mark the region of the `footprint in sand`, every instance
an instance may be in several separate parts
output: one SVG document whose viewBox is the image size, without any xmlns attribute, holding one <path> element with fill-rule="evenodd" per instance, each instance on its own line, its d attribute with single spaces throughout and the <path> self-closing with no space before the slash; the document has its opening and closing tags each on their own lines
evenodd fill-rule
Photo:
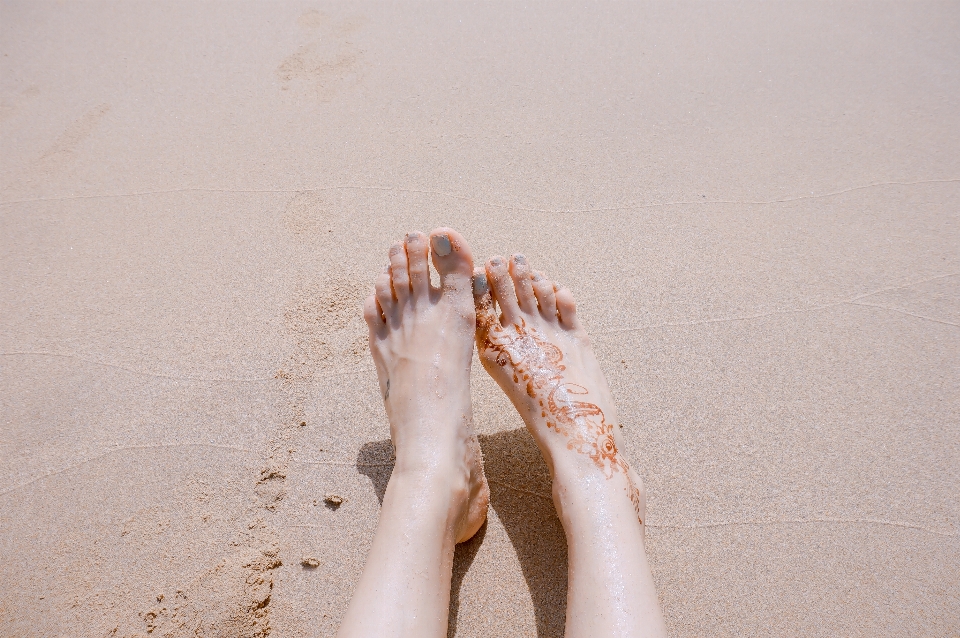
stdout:
<svg viewBox="0 0 960 638">
<path fill-rule="evenodd" d="M 281 91 L 306 96 L 312 96 L 323 102 L 332 100 L 351 79 L 354 85 L 359 83 L 363 51 L 350 38 L 365 22 L 362 18 L 332 19 L 315 10 L 310 10 L 300 16 L 296 23 L 311 35 L 311 39 L 282 61 L 277 70 Z"/>
</svg>

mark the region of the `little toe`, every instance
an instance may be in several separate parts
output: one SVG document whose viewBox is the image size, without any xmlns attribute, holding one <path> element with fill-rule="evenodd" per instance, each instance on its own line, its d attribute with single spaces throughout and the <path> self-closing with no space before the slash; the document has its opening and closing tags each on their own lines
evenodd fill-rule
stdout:
<svg viewBox="0 0 960 638">
<path fill-rule="evenodd" d="M 406 235 L 405 242 L 410 283 L 412 294 L 415 298 L 426 296 L 429 292 L 430 286 L 430 281 L 428 265 L 428 253 L 429 247 L 426 236 L 420 232 L 413 232 Z"/>
<path fill-rule="evenodd" d="M 554 284 L 539 272 L 534 272 L 532 278 L 532 286 L 537 299 L 540 312 L 542 317 L 547 320 L 553 322 L 557 321 L 558 317 L 556 298 Z"/>
<path fill-rule="evenodd" d="M 535 314 L 538 310 L 538 306 L 532 285 L 531 276 L 531 269 L 524 255 L 520 254 L 514 254 L 510 260 L 509 269 L 514 286 L 515 292 L 521 311 L 528 314 Z"/>
<path fill-rule="evenodd" d="M 390 272 L 394 298 L 401 304 L 409 298 L 411 292 L 406 253 L 404 245 L 398 242 L 392 245 L 389 252 L 390 262 Z"/>
<path fill-rule="evenodd" d="M 503 318 L 503 324 L 519 324 L 520 310 L 512 279 L 509 273 L 506 260 L 500 256 L 496 256 L 488 260 L 486 267 L 487 277 L 493 296 L 500 308 Z"/>
<path fill-rule="evenodd" d="M 379 334 L 385 326 L 383 315 L 376 296 L 371 294 L 365 300 L 363 306 L 363 312 L 364 318 L 371 331 Z"/>
<path fill-rule="evenodd" d="M 375 298 L 385 318 L 392 317 L 396 302 L 394 298 L 391 282 L 390 268 L 388 267 L 376 278 L 375 285 Z"/>
<path fill-rule="evenodd" d="M 576 304 L 572 294 L 566 287 L 556 287 L 555 293 L 558 315 L 561 325 L 569 329 L 576 328 L 578 325 L 576 317 Z"/>
<path fill-rule="evenodd" d="M 464 292 L 469 291 L 473 274 L 473 263 L 471 250 L 463 237 L 456 230 L 444 227 L 433 230 L 430 234 L 430 244 L 433 263 L 440 277 L 441 291 Z"/>
</svg>

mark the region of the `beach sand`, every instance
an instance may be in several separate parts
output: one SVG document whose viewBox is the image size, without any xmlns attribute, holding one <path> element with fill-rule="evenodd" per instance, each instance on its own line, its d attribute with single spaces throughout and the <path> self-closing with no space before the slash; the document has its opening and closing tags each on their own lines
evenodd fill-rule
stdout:
<svg viewBox="0 0 960 638">
<path fill-rule="evenodd" d="M 960 3 L 509 3 L 476 5 L 351 3 L 3 3 L 0 13 L 0 632 L 4 636 L 333 636 L 362 569 L 391 467 L 391 445 L 359 307 L 392 242 L 406 232 L 448 225 L 463 231 L 479 258 L 516 251 L 572 289 L 619 405 L 630 458 L 648 484 L 648 554 L 673 636 L 957 636 L 960 624 Z M 456 554 L 451 636 L 562 636 L 566 589 L 566 551 L 544 464 L 508 401 L 475 364 L 473 402 L 493 497 L 488 524 Z"/>
</svg>

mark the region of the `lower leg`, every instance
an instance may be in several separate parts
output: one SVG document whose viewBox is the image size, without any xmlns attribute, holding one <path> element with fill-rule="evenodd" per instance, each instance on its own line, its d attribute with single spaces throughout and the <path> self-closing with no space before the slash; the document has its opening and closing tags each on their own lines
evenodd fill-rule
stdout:
<svg viewBox="0 0 960 638">
<path fill-rule="evenodd" d="M 384 498 L 379 525 L 362 575 L 338 634 L 342 638 L 361 636 L 446 636 L 453 557 L 455 545 L 455 522 L 450 515 L 454 498 L 446 485 L 436 479 L 399 474 L 395 472 L 390 480 Z"/>
<path fill-rule="evenodd" d="M 627 476 L 618 474 L 608 478 L 598 471 L 596 466 L 571 459 L 567 449 L 563 459 L 554 457 L 554 501 L 565 531 L 568 548 L 568 597 L 566 635 L 570 638 L 594 636 L 662 636 L 666 634 L 650 569 L 645 552 L 643 526 L 627 493 L 632 487 Z"/>
</svg>

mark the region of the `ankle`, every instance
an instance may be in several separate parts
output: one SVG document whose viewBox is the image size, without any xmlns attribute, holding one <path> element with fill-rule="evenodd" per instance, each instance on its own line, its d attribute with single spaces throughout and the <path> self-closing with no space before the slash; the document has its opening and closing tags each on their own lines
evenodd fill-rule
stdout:
<svg viewBox="0 0 960 638">
<path fill-rule="evenodd" d="M 466 500 L 469 494 L 469 475 L 465 470 L 453 467 L 443 468 L 435 464 L 419 462 L 415 463 L 403 463 L 399 457 L 386 489 L 395 493 L 398 500 L 405 502 L 415 502 L 428 509 L 443 512 L 456 508 Z"/>
<path fill-rule="evenodd" d="M 641 511 L 645 498 L 643 484 L 635 484 L 627 464 L 599 467 L 591 458 L 581 455 L 568 454 L 554 461 L 553 500 L 565 529 L 572 513 L 591 515 L 590 512 L 603 510 L 627 521 L 642 521 Z"/>
</svg>

